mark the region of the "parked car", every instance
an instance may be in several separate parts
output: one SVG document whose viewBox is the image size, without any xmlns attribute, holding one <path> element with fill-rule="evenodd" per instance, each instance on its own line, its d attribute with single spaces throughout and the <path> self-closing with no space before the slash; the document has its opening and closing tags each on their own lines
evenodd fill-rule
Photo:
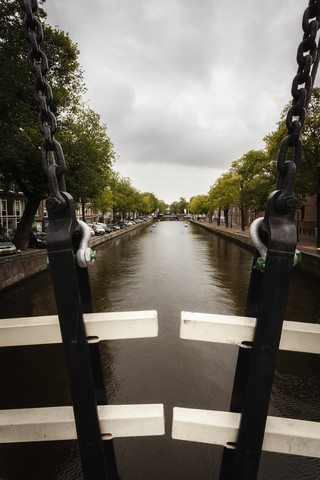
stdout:
<svg viewBox="0 0 320 480">
<path fill-rule="evenodd" d="M 95 224 L 100 226 L 104 229 L 105 233 L 111 233 L 113 231 L 109 226 L 104 223 L 102 223 L 98 222 L 100 223 Z"/>
<path fill-rule="evenodd" d="M 46 248 L 46 233 L 44 232 L 31 232 L 29 239 L 28 247 L 31 248 Z"/>
<path fill-rule="evenodd" d="M 115 231 L 120 230 L 120 226 L 119 225 L 111 224 L 107 224 L 107 227 L 111 229 L 113 231 Z"/>
<path fill-rule="evenodd" d="M 101 225 L 97 224 L 93 224 L 92 227 L 92 228 L 94 231 L 95 235 L 103 235 L 105 234 L 105 230 Z"/>
<path fill-rule="evenodd" d="M 17 253 L 17 250 L 14 244 L 4 236 L 1 235 L 0 238 L 0 255 L 12 255 Z"/>
<path fill-rule="evenodd" d="M 122 221 L 118 222 L 115 226 L 118 228 L 116 229 L 121 229 L 125 228 L 125 223 Z"/>
</svg>

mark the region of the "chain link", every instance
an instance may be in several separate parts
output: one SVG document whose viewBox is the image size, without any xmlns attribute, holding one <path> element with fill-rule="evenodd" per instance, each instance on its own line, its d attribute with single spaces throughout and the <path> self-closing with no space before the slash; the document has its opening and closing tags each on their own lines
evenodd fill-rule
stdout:
<svg viewBox="0 0 320 480">
<path fill-rule="evenodd" d="M 312 87 L 312 82 L 310 73 L 311 67 L 316 58 L 317 50 L 316 38 L 318 30 L 320 26 L 320 0 L 311 0 L 303 15 L 302 26 L 304 32 L 302 41 L 298 47 L 297 54 L 298 71 L 292 82 L 291 94 L 293 98 L 292 105 L 287 114 L 286 121 L 287 135 L 282 141 L 278 157 L 278 176 L 277 189 L 284 190 L 282 197 L 279 201 L 280 210 L 285 211 L 295 208 L 293 200 L 293 186 L 296 172 L 300 166 L 302 154 L 302 143 L 300 139 L 301 130 L 304 124 L 306 114 L 305 107 L 306 100 Z M 286 161 L 289 146 L 294 148 L 292 160 Z M 301 88 L 298 87 L 304 84 Z"/>
<path fill-rule="evenodd" d="M 34 15 L 38 8 L 38 0 L 18 0 L 23 13 L 23 28 L 25 36 L 30 45 L 30 50 L 28 56 L 28 61 L 29 67 L 35 78 L 34 85 L 34 96 L 39 106 L 38 126 L 45 139 L 41 148 L 41 157 L 42 165 L 47 174 L 50 193 L 46 205 L 54 211 L 61 211 L 65 206 L 65 200 L 60 192 L 66 190 L 64 178 L 65 164 L 65 160 L 62 148 L 60 144 L 54 137 L 57 127 L 56 118 L 50 109 L 53 99 L 51 87 L 44 78 L 48 70 L 48 61 L 45 53 L 41 50 L 40 45 L 43 40 L 43 31 L 42 26 L 38 19 Z"/>
</svg>

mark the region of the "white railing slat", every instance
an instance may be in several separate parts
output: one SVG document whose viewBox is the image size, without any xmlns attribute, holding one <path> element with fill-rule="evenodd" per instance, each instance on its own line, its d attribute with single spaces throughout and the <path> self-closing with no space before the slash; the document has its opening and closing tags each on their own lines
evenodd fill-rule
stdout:
<svg viewBox="0 0 320 480">
<path fill-rule="evenodd" d="M 157 313 L 154 309 L 149 311 L 123 312 L 91 313 L 84 315 L 84 319 L 89 342 L 97 342 L 103 340 L 156 337 L 158 334 L 158 322 Z M 61 337 L 58 316 L 55 315 L 51 316 L 25 317 L 20 318 L 2 319 L 0 323 L 0 347 L 60 343 L 62 342 Z"/>
<path fill-rule="evenodd" d="M 242 347 L 244 346 L 242 342 L 252 342 L 253 340 L 256 319 L 249 317 L 207 314 L 191 312 L 181 312 L 181 319 L 180 337 L 184 339 L 222 343 L 235 344 Z M 284 321 L 280 345 L 280 349 L 300 352 L 320 354 L 320 325 L 300 322 Z"/>
<path fill-rule="evenodd" d="M 72 406 L 65 406 L 61 407 L 35 408 L 24 409 L 6 410 L 0 411 L 0 443 L 34 442 L 39 441 L 64 440 L 77 439 L 73 410 Z M 152 436 L 164 435 L 164 410 L 162 404 L 150 404 L 148 405 L 116 405 L 98 406 L 98 411 L 100 422 L 100 426 L 103 439 L 111 439 L 117 437 Z"/>
<path fill-rule="evenodd" d="M 237 438 L 240 420 L 240 414 L 231 412 L 213 411 L 182 408 L 175 407 L 173 410 L 173 415 L 172 438 L 181 440 L 221 445 L 228 448 L 233 448 L 235 447 L 227 443 L 235 444 Z M 265 451 L 320 458 L 320 423 L 293 419 L 273 417 L 268 416 L 266 424 L 264 440 L 262 448 Z"/>
</svg>

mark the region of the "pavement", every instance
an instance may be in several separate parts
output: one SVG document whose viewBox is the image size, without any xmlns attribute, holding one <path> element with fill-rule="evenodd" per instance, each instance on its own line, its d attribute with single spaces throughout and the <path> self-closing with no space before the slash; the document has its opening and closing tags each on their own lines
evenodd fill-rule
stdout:
<svg viewBox="0 0 320 480">
<path fill-rule="evenodd" d="M 315 255 L 320 257 L 320 251 L 318 252 L 317 250 L 315 237 L 304 236 L 300 235 L 297 244 L 297 249 L 303 252 Z M 231 233 L 242 235 L 249 237 L 249 227 L 246 228 L 244 232 L 239 225 L 234 225 L 228 228 L 224 225 L 217 226 L 216 223 L 212 224 L 205 222 L 200 222 L 210 226 L 208 227 L 213 227 L 218 230 L 225 231 Z"/>
</svg>

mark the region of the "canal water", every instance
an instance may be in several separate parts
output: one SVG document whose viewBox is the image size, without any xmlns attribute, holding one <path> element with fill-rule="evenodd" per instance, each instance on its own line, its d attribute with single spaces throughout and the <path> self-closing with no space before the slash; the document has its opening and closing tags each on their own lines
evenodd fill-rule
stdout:
<svg viewBox="0 0 320 480">
<path fill-rule="evenodd" d="M 175 440 L 171 439 L 172 411 L 174 406 L 228 411 L 238 348 L 232 346 L 183 340 L 179 339 L 179 320 L 181 311 L 240 315 L 244 313 L 252 256 L 250 252 L 191 224 L 185 226 L 184 222 L 159 222 L 154 229 L 148 226 L 130 235 L 106 243 L 98 248 L 98 261 L 89 269 L 95 311 L 158 310 L 159 334 L 158 338 L 102 342 L 101 349 L 110 404 L 164 403 L 167 434 L 158 437 L 115 439 L 114 443 L 121 480 L 218 480 L 222 447 Z M 0 409 L 68 405 L 70 399 L 61 345 L 46 346 L 6 348 L 0 349 Z M 320 421 L 319 400 L 320 396 L 319 357 L 314 355 L 280 352 L 270 407 L 271 415 L 315 421 Z M 2 445 L 0 449 L 0 480 L 70 480 L 82 478 L 76 441 Z M 44 273 L 16 287 L 0 294 L 1 318 L 52 314 L 56 313 L 49 273 Z M 320 460 L 295 456 L 263 453 L 259 473 L 260 480 L 282 479 L 320 479 Z M 320 305 L 319 282 L 309 277 L 294 272 L 286 315 L 287 320 L 320 323 Z"/>
</svg>

